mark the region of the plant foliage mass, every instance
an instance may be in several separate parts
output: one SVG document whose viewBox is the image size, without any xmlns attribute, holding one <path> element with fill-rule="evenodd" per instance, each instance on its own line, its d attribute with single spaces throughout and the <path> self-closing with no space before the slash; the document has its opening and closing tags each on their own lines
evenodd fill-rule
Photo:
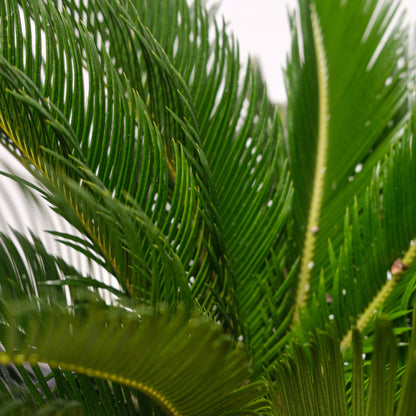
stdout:
<svg viewBox="0 0 416 416">
<path fill-rule="evenodd" d="M 27 204 L 45 204 L 44 216 L 57 215 L 70 227 L 49 229 L 49 240 L 72 256 L 56 254 L 32 231 L 3 230 L 0 236 L 0 414 L 121 415 L 410 415 L 416 413 L 416 400 L 412 390 L 415 380 L 416 356 L 413 311 L 416 282 L 415 244 L 416 230 L 416 164 L 413 157 L 414 115 L 414 66 L 402 7 L 399 1 L 299 0 L 298 10 L 291 15 L 292 46 L 285 71 L 288 108 L 271 103 L 259 67 L 239 57 L 238 43 L 204 2 L 136 0 L 3 0 L 0 4 L 0 143 L 32 176 L 3 171 L 3 180 L 14 179 L 28 194 Z"/>
</svg>

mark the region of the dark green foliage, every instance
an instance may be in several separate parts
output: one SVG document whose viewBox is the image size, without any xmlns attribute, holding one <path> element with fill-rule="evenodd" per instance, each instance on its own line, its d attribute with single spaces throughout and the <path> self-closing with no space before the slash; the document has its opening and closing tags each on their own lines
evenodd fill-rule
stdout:
<svg viewBox="0 0 416 416">
<path fill-rule="evenodd" d="M 259 68 L 239 58 L 238 44 L 202 1 L 106 0 L 5 0 L 0 3 L 0 142 L 33 176 L 32 180 L 4 171 L 29 193 L 42 198 L 73 230 L 49 229 L 55 246 L 68 248 L 77 261 L 50 252 L 34 232 L 6 231 L 0 234 L 0 414 L 73 415 L 352 415 L 411 415 L 416 407 L 413 391 L 416 354 L 412 312 L 416 286 L 416 216 L 415 159 L 412 152 L 415 127 L 413 95 L 414 69 L 398 0 L 299 0 L 299 16 L 291 16 L 293 43 L 285 74 L 288 94 L 287 117 L 269 99 Z"/>
</svg>

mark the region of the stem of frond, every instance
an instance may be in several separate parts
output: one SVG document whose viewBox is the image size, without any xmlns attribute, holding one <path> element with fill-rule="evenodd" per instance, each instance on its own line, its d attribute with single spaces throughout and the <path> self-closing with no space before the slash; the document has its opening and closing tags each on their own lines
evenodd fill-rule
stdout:
<svg viewBox="0 0 416 416">
<path fill-rule="evenodd" d="M 365 329 L 371 319 L 387 298 L 401 278 L 404 272 L 409 266 L 416 256 L 416 245 L 412 244 L 409 248 L 402 260 L 398 259 L 393 266 L 390 280 L 387 280 L 386 282 L 354 325 L 360 332 Z M 350 329 L 341 341 L 341 351 L 344 352 L 350 347 L 352 340 L 352 329 Z M 397 272 L 393 272 L 393 267 L 397 268 L 396 263 L 397 261 L 402 266 L 395 271 Z"/>
<path fill-rule="evenodd" d="M 310 286 L 310 279 L 311 271 L 314 265 L 313 259 L 316 237 L 319 227 L 319 220 L 321 208 L 327 157 L 328 135 L 329 108 L 328 101 L 328 83 L 326 58 L 323 40 L 318 16 L 313 2 L 311 5 L 311 13 L 312 27 L 317 60 L 318 83 L 319 89 L 319 119 L 318 142 L 314 179 L 314 183 L 307 227 L 306 232 L 296 298 L 296 307 L 294 317 L 294 322 L 299 321 L 299 309 L 304 308 Z"/>
<path fill-rule="evenodd" d="M 62 362 L 57 362 L 39 358 L 34 354 L 27 355 L 25 354 L 11 355 L 6 352 L 0 352 L 0 364 L 3 365 L 11 365 L 9 364 L 21 365 L 28 363 L 33 366 L 39 364 L 39 362 L 47 363 L 51 368 L 72 371 L 92 377 L 105 379 L 110 381 L 128 386 L 138 390 L 149 397 L 157 403 L 163 410 L 167 411 L 170 416 L 181 416 L 172 403 L 162 394 L 153 387 L 130 378 L 123 377 L 115 373 L 110 373 L 91 368 L 81 366 L 74 364 Z"/>
</svg>

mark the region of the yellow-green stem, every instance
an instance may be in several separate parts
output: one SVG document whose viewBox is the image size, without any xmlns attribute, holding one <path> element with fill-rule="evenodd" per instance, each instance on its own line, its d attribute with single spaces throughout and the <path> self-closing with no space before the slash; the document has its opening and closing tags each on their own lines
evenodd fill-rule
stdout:
<svg viewBox="0 0 416 416">
<path fill-rule="evenodd" d="M 311 15 L 313 35 L 317 61 L 318 84 L 319 96 L 319 120 L 318 141 L 314 181 L 308 220 L 302 257 L 301 266 L 296 297 L 296 308 L 294 316 L 294 322 L 297 322 L 299 318 L 299 307 L 301 310 L 305 306 L 310 286 L 310 278 L 312 269 L 314 266 L 313 258 L 317 231 L 319 233 L 319 222 L 324 184 L 327 157 L 328 137 L 329 108 L 328 101 L 328 83 L 326 59 L 324 45 L 318 17 L 314 4 L 311 4 Z"/>
<path fill-rule="evenodd" d="M 360 316 L 355 325 L 360 332 L 364 330 L 374 315 L 387 298 L 401 278 L 403 274 L 404 270 L 392 275 L 390 279 L 382 287 L 366 309 Z M 403 265 L 408 267 L 416 256 L 416 245 L 412 244 L 409 248 L 402 260 Z M 341 341 L 341 351 L 346 351 L 350 347 L 352 340 L 352 330 L 351 328 Z"/>
<path fill-rule="evenodd" d="M 6 352 L 0 352 L 0 365 L 11 365 L 9 364 L 22 365 L 27 362 L 32 365 L 36 365 L 40 363 L 47 363 L 51 368 L 55 368 L 63 370 L 73 371 L 96 378 L 100 378 L 131 387 L 140 391 L 156 402 L 164 410 L 171 416 L 180 416 L 180 414 L 171 402 L 160 391 L 145 383 L 113 373 L 104 372 L 97 369 L 81 366 L 71 363 L 51 361 L 46 359 L 38 357 L 34 354 L 27 355 L 23 354 L 11 355 Z"/>
</svg>

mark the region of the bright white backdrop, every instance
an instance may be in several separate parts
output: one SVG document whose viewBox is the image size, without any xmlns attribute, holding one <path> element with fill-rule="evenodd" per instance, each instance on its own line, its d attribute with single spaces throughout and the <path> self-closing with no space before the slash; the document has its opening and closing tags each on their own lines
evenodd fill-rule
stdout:
<svg viewBox="0 0 416 416">
<path fill-rule="evenodd" d="M 287 9 L 293 10 L 298 0 L 222 0 L 219 13 L 223 14 L 231 29 L 239 40 L 240 50 L 243 57 L 249 53 L 259 59 L 264 76 L 267 82 L 270 96 L 274 101 L 281 102 L 287 100 L 283 81 L 282 68 L 285 64 L 290 42 L 290 38 Z M 410 21 L 416 22 L 416 0 L 402 0 L 402 4 L 408 9 L 408 17 Z"/>
</svg>

